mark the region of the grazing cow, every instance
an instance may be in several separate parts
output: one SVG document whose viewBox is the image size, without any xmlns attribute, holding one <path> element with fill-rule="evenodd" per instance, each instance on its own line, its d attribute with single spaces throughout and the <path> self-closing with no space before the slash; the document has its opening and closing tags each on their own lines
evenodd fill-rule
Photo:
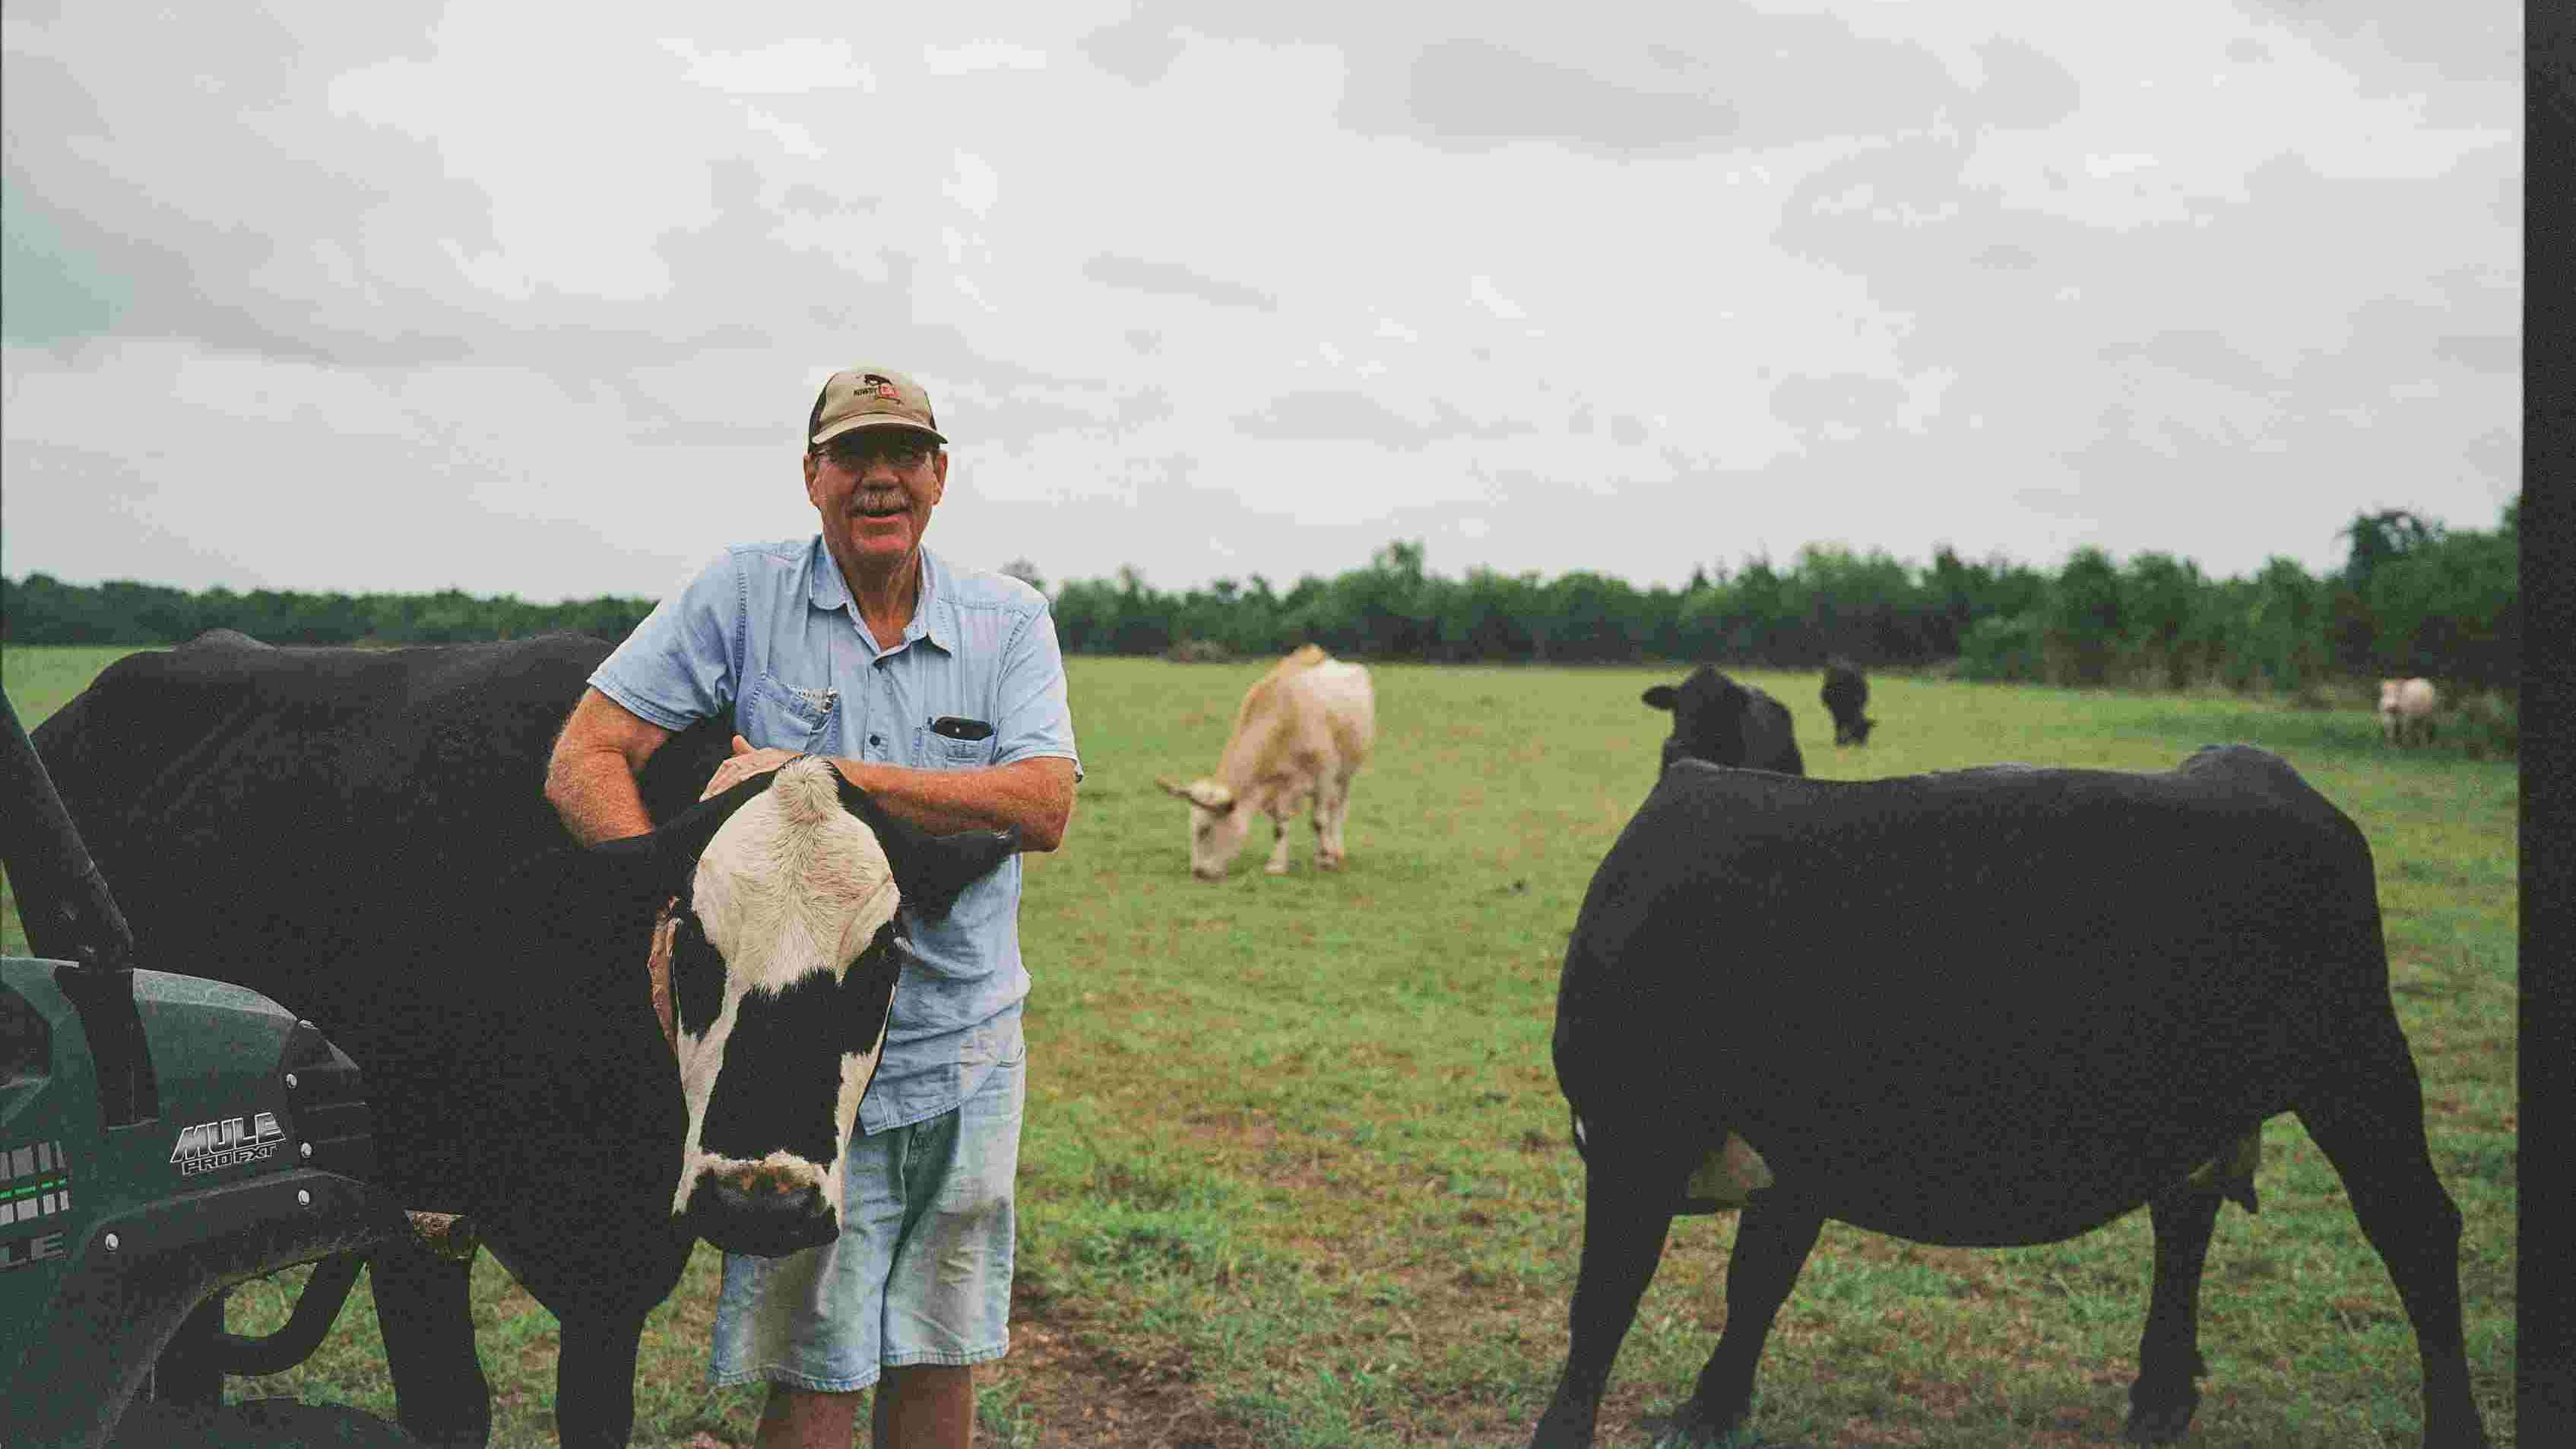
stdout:
<svg viewBox="0 0 2576 1449">
<path fill-rule="evenodd" d="M 2382 679 L 2379 708 L 2385 738 L 2401 748 L 2411 743 L 2430 743 L 2434 737 L 2438 692 L 2431 681 L 2420 677 L 2403 680 Z"/>
<path fill-rule="evenodd" d="M 556 1426 L 565 1445 L 624 1444 L 632 1430 L 634 1376 L 643 1317 L 673 1289 L 698 1235 L 729 1249 L 774 1256 L 837 1234 L 839 1154 L 876 1063 L 903 948 L 898 904 L 930 918 L 1017 847 L 1010 831 L 934 838 L 886 815 L 823 760 L 803 760 L 698 801 L 731 735 L 724 719 L 672 737 L 638 781 L 655 832 L 588 848 L 571 845 L 541 792 L 551 743 L 608 645 L 575 637 L 384 651 L 272 648 L 233 634 L 121 659 L 33 734 L 41 756 L 135 929 L 139 961 L 253 987 L 310 1019 L 365 1072 L 381 1180 L 415 1208 L 471 1215 L 484 1243 L 561 1323 Z M 474 1350 L 465 1263 L 440 1260 L 407 1243 L 377 1254 L 370 1267 L 403 1427 L 427 1443 L 480 1445 L 489 1437 L 489 1391 Z"/>
<path fill-rule="evenodd" d="M 2247 1142 L 2273 1114 L 2294 1110 L 2336 1169 L 2411 1318 L 2423 1363 L 2424 1444 L 2444 1449 L 2486 1445 L 2465 1362 L 2456 1268 L 2461 1218 L 2428 1160 L 2419 1080 L 2391 1001 L 2371 857 L 2360 830 L 2276 756 L 2249 747 L 2207 747 L 2163 774 L 2001 767 L 1862 782 L 1825 782 L 1687 763 L 1666 771 L 1593 877 L 1564 959 L 1552 1055 L 1587 1170 L 1585 1222 L 1568 1361 L 1533 1446 L 1588 1445 L 1610 1367 L 1678 1209 L 1741 1203 L 1721 1339 L 1664 1443 L 1713 1447 L 1746 1420 L 1762 1341 L 1827 1218 L 1926 1243 L 1998 1247 L 2070 1239 L 2147 1204 L 2155 1233 L 2155 1273 L 2126 1434 L 2150 1443 L 2181 1436 L 2198 1404 L 2197 1286 L 2221 1197 L 2252 1168 Z"/>
<path fill-rule="evenodd" d="M 1702 664 L 1678 686 L 1656 684 L 1640 696 L 1646 705 L 1675 714 L 1672 731 L 1661 748 L 1662 765 L 1668 769 L 1678 758 L 1693 758 L 1709 763 L 1795 775 L 1805 774 L 1790 710 L 1758 687 L 1740 684 L 1710 666 Z"/>
<path fill-rule="evenodd" d="M 1346 858 L 1344 828 L 1352 779 L 1367 759 L 1375 738 L 1374 696 L 1366 668 L 1329 658 L 1320 647 L 1309 643 L 1280 661 L 1246 692 L 1214 776 L 1181 785 L 1158 779 L 1159 787 L 1189 803 L 1191 873 L 1203 880 L 1220 880 L 1243 843 L 1256 813 L 1271 816 L 1276 838 L 1264 871 L 1275 876 L 1287 872 L 1287 820 L 1310 801 L 1320 869 L 1338 869 Z"/>
<path fill-rule="evenodd" d="M 1848 659 L 1837 657 L 1828 661 L 1820 693 L 1821 700 L 1833 720 L 1836 746 L 1865 746 L 1876 721 L 1863 714 L 1868 697 L 1868 686 L 1859 666 Z"/>
</svg>

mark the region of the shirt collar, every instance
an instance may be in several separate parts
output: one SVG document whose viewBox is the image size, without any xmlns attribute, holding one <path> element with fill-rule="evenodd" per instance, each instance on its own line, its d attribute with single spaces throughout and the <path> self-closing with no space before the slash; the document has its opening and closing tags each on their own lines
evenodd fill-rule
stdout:
<svg viewBox="0 0 2576 1449">
<path fill-rule="evenodd" d="M 905 643 L 924 639 L 945 652 L 954 654 L 955 625 L 945 595 L 944 566 L 926 546 L 920 550 L 921 586 L 914 615 L 902 636 Z M 858 622 L 853 599 L 820 533 L 812 540 L 809 599 L 813 607 L 843 614 Z"/>
</svg>

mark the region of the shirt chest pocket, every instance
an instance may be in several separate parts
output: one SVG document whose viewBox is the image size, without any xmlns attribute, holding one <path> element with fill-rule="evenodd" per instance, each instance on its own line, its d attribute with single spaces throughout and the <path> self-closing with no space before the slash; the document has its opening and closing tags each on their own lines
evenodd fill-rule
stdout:
<svg viewBox="0 0 2576 1449">
<path fill-rule="evenodd" d="M 842 703 L 837 689 L 792 685 L 764 671 L 740 713 L 740 731 L 753 746 L 783 748 L 808 753 L 828 752 L 827 746 Z"/>
<path fill-rule="evenodd" d="M 980 720 L 943 716 L 923 724 L 918 733 L 915 755 L 927 768 L 940 769 L 972 768 L 991 764 L 998 740 L 990 724 Z"/>
</svg>

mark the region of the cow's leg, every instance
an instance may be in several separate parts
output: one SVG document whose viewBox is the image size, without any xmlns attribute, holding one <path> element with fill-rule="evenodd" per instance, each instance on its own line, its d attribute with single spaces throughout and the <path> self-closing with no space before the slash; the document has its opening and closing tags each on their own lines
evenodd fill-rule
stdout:
<svg viewBox="0 0 2576 1449">
<path fill-rule="evenodd" d="M 406 1234 L 380 1248 L 368 1261 L 372 1292 L 395 1392 L 401 1429 L 427 1446 L 481 1448 L 490 1438 L 490 1389 L 476 1354 L 469 1293 L 471 1263 L 439 1258 Z"/>
<path fill-rule="evenodd" d="M 1684 1142 L 1659 1144 L 1675 1150 L 1658 1154 L 1649 1142 L 1630 1152 L 1597 1132 L 1589 1138 L 1583 1244 L 1571 1307 L 1569 1353 L 1552 1402 L 1534 1431 L 1529 1449 L 1581 1449 L 1592 1444 L 1599 1406 L 1617 1350 L 1632 1323 L 1640 1296 L 1658 1265 L 1671 1219 L 1696 1156 Z"/>
<path fill-rule="evenodd" d="M 2424 1446 L 2428 1449 L 2485 1449 L 2489 1442 L 2469 1387 L 2456 1267 L 2462 1216 L 2432 1168 L 2424 1130 L 2420 1079 L 2394 1015 L 2384 1011 L 2362 1034 L 2367 1040 L 2342 1048 L 2345 1071 L 2313 1088 L 2296 1106 L 2301 1121 L 2338 1171 L 2365 1235 L 2382 1258 L 2415 1330 L 2423 1375 Z"/>
<path fill-rule="evenodd" d="M 635 1413 L 634 1383 L 644 1322 L 641 1316 L 576 1310 L 561 1318 L 556 1409 L 557 1436 L 562 1449 L 623 1449 L 631 1437 Z"/>
<path fill-rule="evenodd" d="M 2155 1244 L 2151 1300 L 2138 1351 L 2140 1372 L 2131 1389 L 2131 1408 L 2123 1436 L 2136 1443 L 2169 1443 L 2183 1437 L 2201 1399 L 2194 1380 L 2207 1370 L 2197 1346 L 2197 1301 L 2206 1255 L 2223 1198 L 2219 1189 L 2177 1185 L 2149 1202 Z"/>
<path fill-rule="evenodd" d="M 1327 789 L 1319 791 L 1314 821 L 1318 841 L 1317 850 L 1319 866 L 1324 869 L 1338 869 L 1344 864 L 1346 856 L 1344 829 L 1352 778 L 1349 774 L 1339 774 L 1329 779 Z"/>
<path fill-rule="evenodd" d="M 1718 1343 L 1665 1442 L 1694 1449 L 1719 1446 L 1749 1417 L 1760 1356 L 1779 1307 L 1784 1303 L 1820 1233 L 1824 1215 L 1775 1189 L 1754 1192 L 1742 1214 L 1727 1269 L 1727 1318 Z"/>
<path fill-rule="evenodd" d="M 1265 874 L 1282 875 L 1288 872 L 1289 839 L 1287 822 L 1290 812 L 1283 809 L 1272 813 L 1271 817 L 1274 828 L 1274 845 L 1264 868 Z"/>
</svg>

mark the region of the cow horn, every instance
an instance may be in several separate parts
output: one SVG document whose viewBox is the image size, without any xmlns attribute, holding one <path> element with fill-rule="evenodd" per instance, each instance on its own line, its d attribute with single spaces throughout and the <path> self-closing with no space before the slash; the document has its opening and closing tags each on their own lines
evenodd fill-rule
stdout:
<svg viewBox="0 0 2576 1449">
<path fill-rule="evenodd" d="M 1230 788 L 1219 782 L 1204 779 L 1196 780 L 1185 786 L 1158 777 L 1154 783 L 1165 792 L 1205 809 L 1223 811 L 1231 808 L 1233 797 Z"/>
</svg>

